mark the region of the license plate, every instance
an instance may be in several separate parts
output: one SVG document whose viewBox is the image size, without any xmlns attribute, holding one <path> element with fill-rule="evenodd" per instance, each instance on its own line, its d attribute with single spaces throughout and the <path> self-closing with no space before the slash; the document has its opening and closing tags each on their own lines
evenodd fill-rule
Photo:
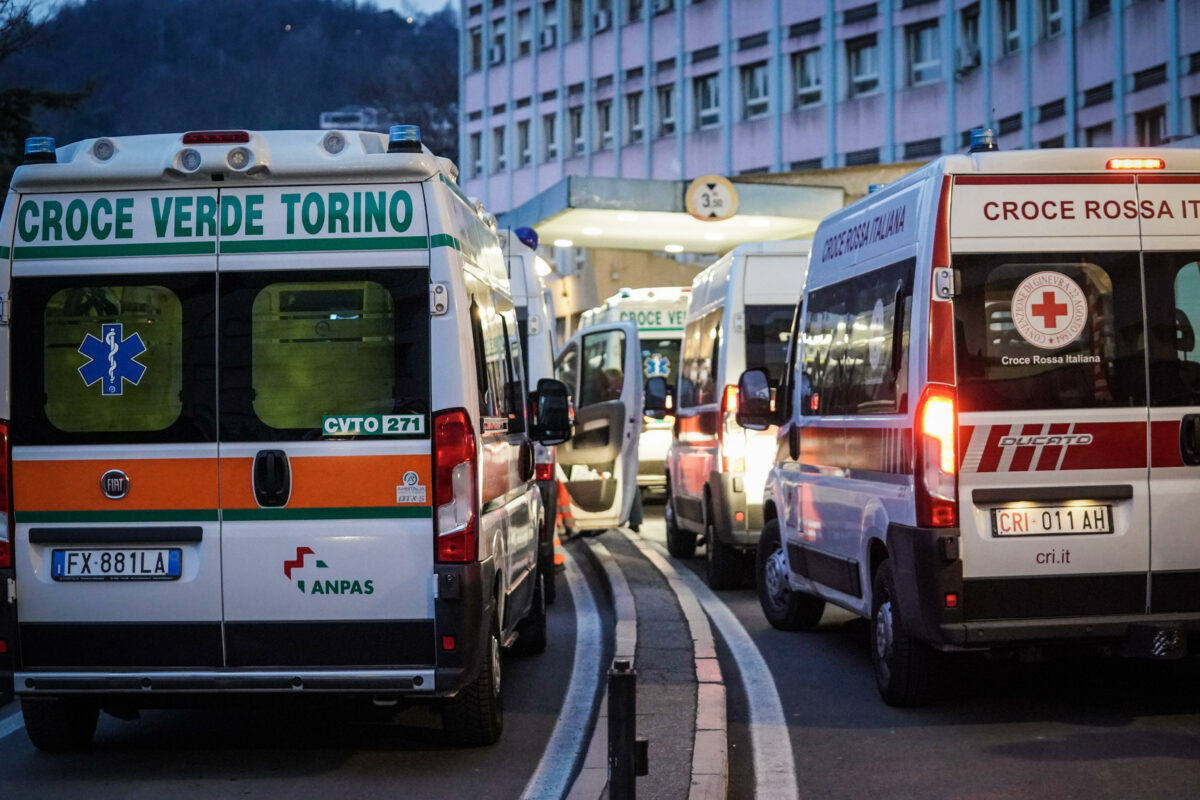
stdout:
<svg viewBox="0 0 1200 800">
<path fill-rule="evenodd" d="M 1107 504 L 1082 504 L 1069 506 L 1059 505 L 1010 508 L 996 508 L 991 510 L 993 536 L 1003 536 L 1082 534 L 1109 534 L 1113 532 L 1112 515 L 1112 506 Z"/>
<path fill-rule="evenodd" d="M 99 549 L 53 550 L 52 555 L 52 566 L 51 577 L 57 581 L 98 581 L 177 580 L 181 573 L 181 548 L 133 548 L 129 549 Z"/>
</svg>

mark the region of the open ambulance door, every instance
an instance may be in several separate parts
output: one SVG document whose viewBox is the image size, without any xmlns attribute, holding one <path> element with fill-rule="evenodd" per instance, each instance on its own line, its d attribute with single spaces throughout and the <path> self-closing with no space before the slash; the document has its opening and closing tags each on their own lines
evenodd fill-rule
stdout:
<svg viewBox="0 0 1200 800">
<path fill-rule="evenodd" d="M 564 346 L 555 361 L 555 377 L 566 385 L 575 409 L 575 432 L 572 440 L 557 446 L 557 460 L 570 502 L 576 530 L 606 529 L 623 525 L 628 521 L 637 489 L 638 445 L 641 429 L 643 401 L 642 373 L 637 327 L 635 321 L 628 321 L 592 326 L 576 333 Z"/>
</svg>

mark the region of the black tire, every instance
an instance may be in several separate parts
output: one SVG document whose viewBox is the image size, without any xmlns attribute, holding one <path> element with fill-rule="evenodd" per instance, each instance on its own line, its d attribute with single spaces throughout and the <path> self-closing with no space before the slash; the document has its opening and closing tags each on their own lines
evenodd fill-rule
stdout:
<svg viewBox="0 0 1200 800">
<path fill-rule="evenodd" d="M 742 572 L 742 553 L 736 548 L 721 541 L 716 533 L 711 504 L 705 510 L 706 577 L 709 587 L 714 590 L 734 589 L 740 587 Z"/>
<path fill-rule="evenodd" d="M 812 630 L 820 623 L 826 603 L 819 598 L 805 593 L 792 591 L 788 583 L 788 569 L 785 559 L 777 520 L 770 520 L 765 525 L 758 542 L 755 564 L 755 574 L 760 604 L 766 618 L 774 628 L 787 631 L 799 631 Z"/>
<path fill-rule="evenodd" d="M 78 750 L 88 747 L 93 739 L 98 720 L 99 710 L 97 706 L 75 701 L 56 698 L 22 698 L 21 707 L 27 735 L 37 749 L 48 752 L 60 752 Z"/>
<path fill-rule="evenodd" d="M 484 654 L 483 664 L 477 676 L 454 696 L 445 700 L 442 707 L 443 728 L 444 736 L 449 743 L 461 746 L 481 746 L 493 744 L 499 739 L 503 726 L 503 721 L 499 622 L 493 617 L 488 642 L 488 652 Z"/>
<path fill-rule="evenodd" d="M 547 645 L 547 635 L 546 612 L 542 579 L 540 575 L 535 577 L 534 591 L 528 615 L 517 624 L 518 638 L 512 648 L 513 652 L 522 655 L 536 655 L 544 652 Z"/>
<path fill-rule="evenodd" d="M 693 532 L 681 530 L 677 523 L 676 515 L 674 510 L 672 495 L 668 484 L 666 504 L 664 510 L 664 517 L 666 533 L 667 547 L 670 554 L 674 557 L 682 559 L 694 559 L 696 546 L 696 536 Z"/>
<path fill-rule="evenodd" d="M 870 642 L 872 659 L 877 687 L 882 698 L 889 706 L 903 707 L 922 705 L 934 697 L 940 663 L 940 653 L 910 634 L 896 602 L 895 581 L 890 561 L 885 560 L 879 567 L 873 582 Z"/>
</svg>

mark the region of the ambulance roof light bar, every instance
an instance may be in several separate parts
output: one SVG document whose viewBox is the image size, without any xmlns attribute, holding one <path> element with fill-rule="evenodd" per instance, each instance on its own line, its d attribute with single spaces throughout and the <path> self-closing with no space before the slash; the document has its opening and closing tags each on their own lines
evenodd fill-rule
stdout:
<svg viewBox="0 0 1200 800">
<path fill-rule="evenodd" d="M 57 163 L 55 139 L 51 137 L 40 137 L 28 137 L 25 142 L 25 147 L 23 164 L 39 163 Z"/>
<path fill-rule="evenodd" d="M 1113 158 L 1108 160 L 1107 165 L 1107 169 L 1112 169 L 1153 170 L 1165 168 L 1165 162 L 1162 158 L 1148 157 L 1141 157 L 1139 158 Z"/>
</svg>

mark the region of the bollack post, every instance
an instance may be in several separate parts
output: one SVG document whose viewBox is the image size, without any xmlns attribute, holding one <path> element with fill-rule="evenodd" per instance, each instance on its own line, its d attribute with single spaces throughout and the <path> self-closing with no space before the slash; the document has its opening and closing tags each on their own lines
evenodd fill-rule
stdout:
<svg viewBox="0 0 1200 800">
<path fill-rule="evenodd" d="M 635 780 L 638 766 L 636 736 L 636 673 L 629 660 L 615 660 L 608 673 L 608 744 L 609 790 L 608 796 L 610 800 L 634 800 L 636 793 Z"/>
</svg>

